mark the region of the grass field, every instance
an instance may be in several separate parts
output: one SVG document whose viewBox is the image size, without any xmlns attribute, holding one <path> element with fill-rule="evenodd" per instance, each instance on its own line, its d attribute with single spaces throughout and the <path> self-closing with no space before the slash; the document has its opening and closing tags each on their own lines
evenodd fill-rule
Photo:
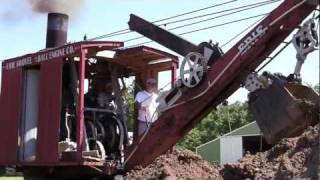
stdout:
<svg viewBox="0 0 320 180">
<path fill-rule="evenodd" d="M 17 177 L 8 176 L 4 177 L 0 177 L 0 180 L 23 180 L 23 177 Z"/>
</svg>

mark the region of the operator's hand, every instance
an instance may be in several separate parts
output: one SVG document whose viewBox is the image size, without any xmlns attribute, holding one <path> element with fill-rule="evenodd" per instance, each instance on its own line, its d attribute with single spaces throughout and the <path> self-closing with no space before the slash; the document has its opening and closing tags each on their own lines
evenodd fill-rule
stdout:
<svg viewBox="0 0 320 180">
<path fill-rule="evenodd" d="M 140 110 L 146 112 L 146 107 L 145 106 L 141 106 Z"/>
<path fill-rule="evenodd" d="M 126 96 L 128 95 L 127 91 L 128 93 L 127 88 L 122 88 L 120 91 L 121 96 L 127 97 Z"/>
</svg>

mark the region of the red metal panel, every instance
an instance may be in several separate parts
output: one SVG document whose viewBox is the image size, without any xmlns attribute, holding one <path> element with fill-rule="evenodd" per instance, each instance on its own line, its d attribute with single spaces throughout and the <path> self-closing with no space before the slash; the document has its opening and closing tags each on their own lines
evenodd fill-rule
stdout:
<svg viewBox="0 0 320 180">
<path fill-rule="evenodd" d="M 16 164 L 18 160 L 18 129 L 20 122 L 20 118 L 22 94 L 22 68 L 12 70 L 8 71 L 3 69 L 2 80 L 2 86 L 0 108 L 0 143 L 1 141 L 0 148 L 0 164 L 3 165 Z"/>
<path fill-rule="evenodd" d="M 78 161 L 80 161 L 82 156 L 82 152 L 84 131 L 84 87 L 85 69 L 85 65 L 86 55 L 84 50 L 82 50 L 81 53 L 79 67 L 79 91 L 77 115 L 77 137 L 76 135 L 77 141 L 77 153 L 76 157 Z"/>
<path fill-rule="evenodd" d="M 173 61 L 171 69 L 171 87 L 173 88 L 175 84 L 177 77 L 177 72 L 176 72 L 178 67 L 178 63 L 174 63 Z"/>
<path fill-rule="evenodd" d="M 45 61 L 52 61 L 58 58 L 64 58 L 68 56 L 72 56 L 80 49 L 80 45 L 82 45 L 78 43 L 73 43 L 75 44 L 70 44 L 63 46 L 55 48 L 49 48 L 32 54 L 28 54 L 18 57 L 10 59 L 5 60 L 2 64 L 3 68 L 6 70 L 10 70 L 27 66 L 36 65 L 37 65 Z"/>
<path fill-rule="evenodd" d="M 62 78 L 62 69 L 63 59 L 57 59 L 41 63 L 40 70 L 40 85 L 39 108 L 38 133 L 37 136 L 36 162 L 36 163 L 43 162 L 52 163 L 58 161 L 58 150 L 59 132 L 61 113 L 61 100 Z"/>
</svg>

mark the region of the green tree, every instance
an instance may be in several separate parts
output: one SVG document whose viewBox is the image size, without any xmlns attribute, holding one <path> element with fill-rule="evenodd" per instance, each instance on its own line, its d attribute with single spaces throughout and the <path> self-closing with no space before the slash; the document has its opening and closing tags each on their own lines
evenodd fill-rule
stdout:
<svg viewBox="0 0 320 180">
<path fill-rule="evenodd" d="M 186 148 L 194 151 L 196 147 L 202 144 L 226 133 L 230 131 L 240 127 L 252 121 L 252 119 L 248 112 L 248 107 L 247 103 L 236 102 L 236 103 L 226 106 L 221 105 L 217 107 L 217 110 L 213 111 L 209 114 L 193 129 L 180 141 L 176 144 L 180 148 Z"/>
<path fill-rule="evenodd" d="M 127 125 L 128 131 L 129 131 L 133 132 L 134 120 L 134 83 L 131 84 L 127 87 L 125 96 L 127 108 Z"/>
</svg>

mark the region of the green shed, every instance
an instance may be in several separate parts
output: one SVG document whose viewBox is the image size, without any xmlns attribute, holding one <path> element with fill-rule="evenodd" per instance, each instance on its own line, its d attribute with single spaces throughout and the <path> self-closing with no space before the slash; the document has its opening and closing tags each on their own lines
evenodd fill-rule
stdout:
<svg viewBox="0 0 320 180">
<path fill-rule="evenodd" d="M 208 142 L 197 147 L 196 148 L 196 153 L 202 156 L 202 158 L 208 161 L 212 162 L 216 162 L 222 164 L 235 162 L 238 160 L 248 151 L 251 153 L 255 153 L 261 151 L 269 149 L 272 146 L 267 144 L 260 132 L 260 129 L 255 121 L 250 123 L 232 131 L 226 134 Z"/>
</svg>

